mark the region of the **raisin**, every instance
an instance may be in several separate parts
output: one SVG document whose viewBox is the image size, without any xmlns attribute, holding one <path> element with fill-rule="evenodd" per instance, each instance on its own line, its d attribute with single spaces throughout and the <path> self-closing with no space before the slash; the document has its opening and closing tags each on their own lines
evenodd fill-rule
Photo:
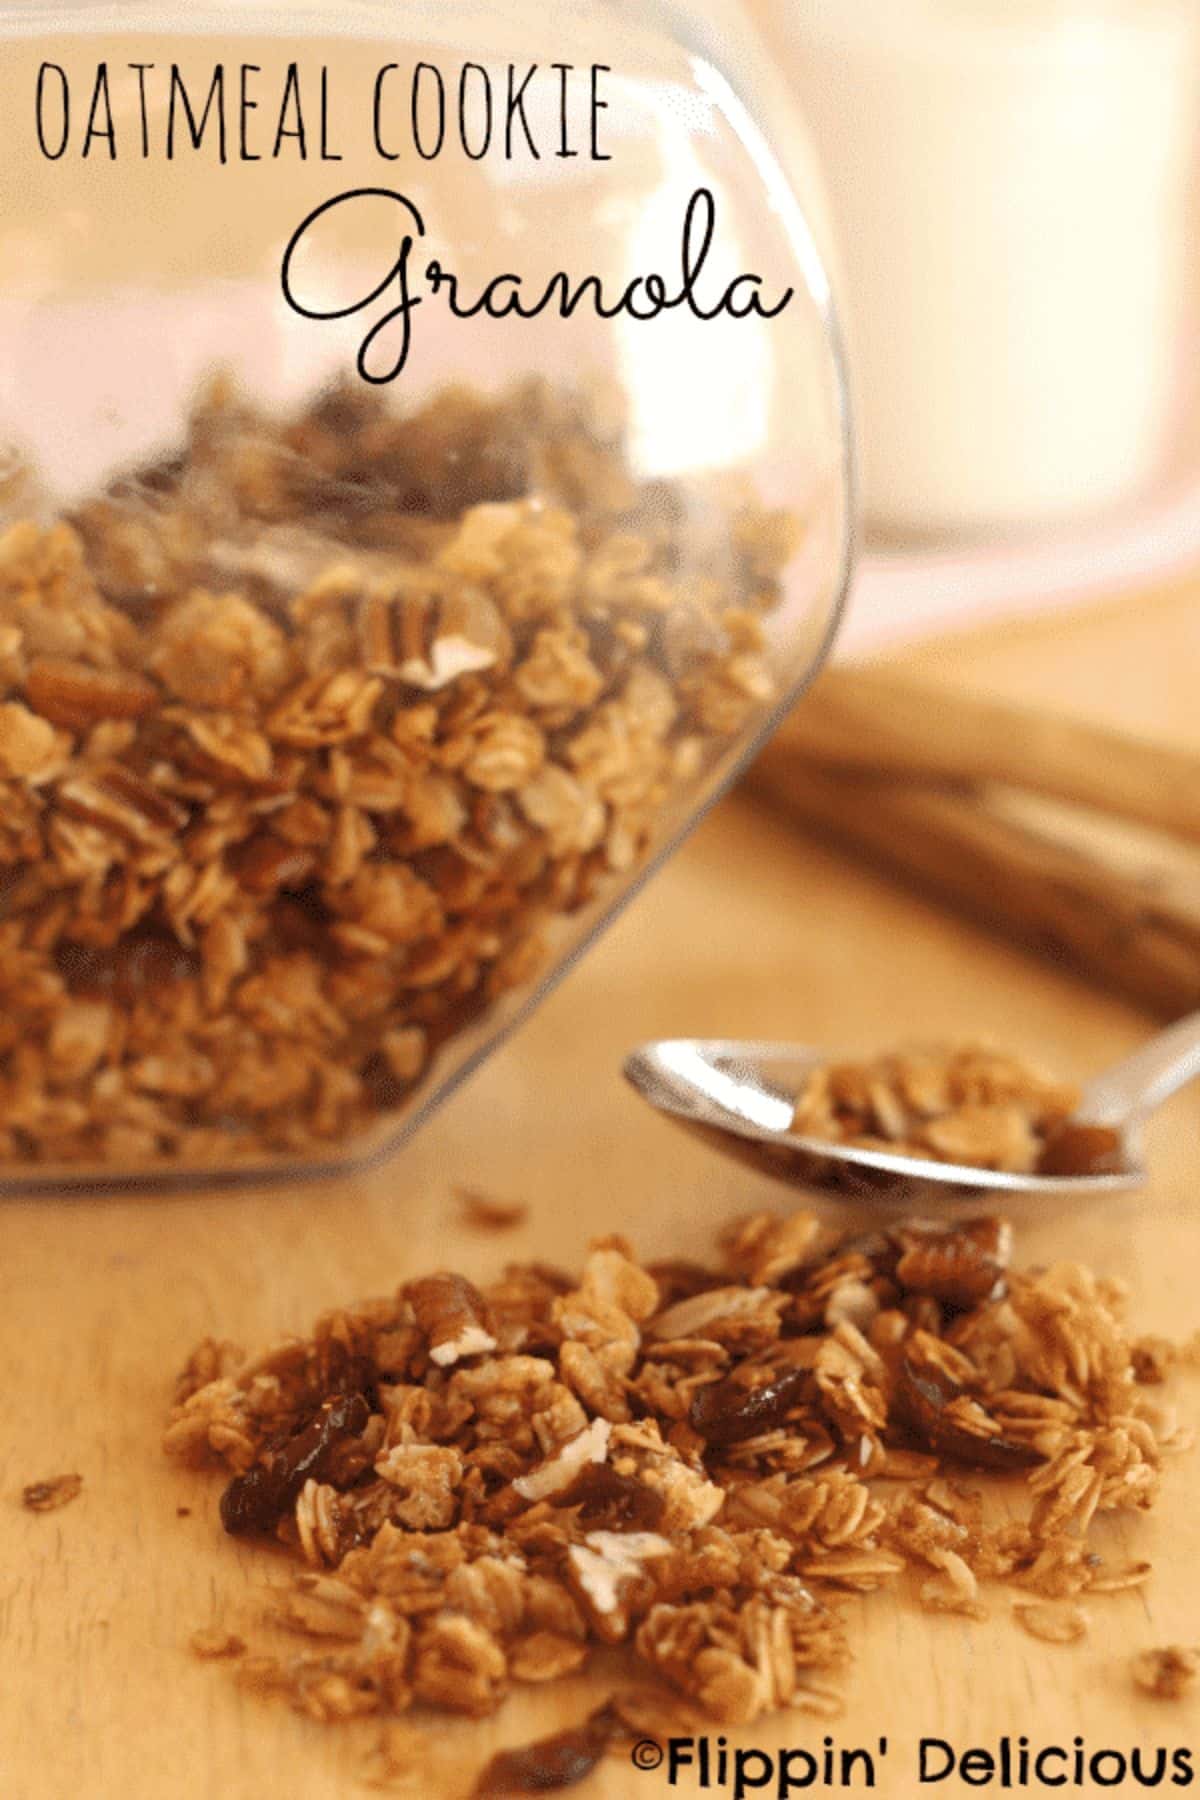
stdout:
<svg viewBox="0 0 1200 1800">
<path fill-rule="evenodd" d="M 1081 1123 L 1068 1119 L 1059 1124 L 1048 1134 L 1037 1165 L 1037 1173 L 1056 1177 L 1087 1176 L 1122 1172 L 1125 1167 L 1122 1139 L 1119 1133 L 1110 1127 Z"/>
<path fill-rule="evenodd" d="M 69 942 L 62 944 L 56 952 L 57 969 L 73 993 L 98 998 L 115 997 L 122 1005 L 133 1005 L 149 993 L 178 982 L 194 978 L 199 973 L 199 958 L 168 932 L 148 927 L 130 933 L 116 949 L 104 950 Z"/>
<path fill-rule="evenodd" d="M 220 1515 L 226 1531 L 232 1534 L 270 1531 L 292 1507 L 308 1478 L 320 1478 L 333 1452 L 348 1439 L 360 1435 L 365 1428 L 370 1415 L 367 1401 L 361 1394 L 339 1395 L 324 1401 L 311 1421 L 264 1461 L 229 1483 L 220 1501 Z"/>
<path fill-rule="evenodd" d="M 1032 1447 L 987 1430 L 987 1416 L 980 1407 L 980 1429 L 972 1429 L 970 1414 L 961 1408 L 952 1415 L 948 1410 L 953 1402 L 970 1398 L 970 1388 L 945 1365 L 943 1345 L 920 1330 L 909 1341 L 901 1357 L 894 1403 L 896 1414 L 909 1428 L 920 1447 L 955 1462 L 1003 1471 L 1026 1468 L 1042 1459 Z"/>
<path fill-rule="evenodd" d="M 584 1723 L 517 1749 L 499 1753 L 485 1767 L 475 1789 L 476 1800 L 500 1800 L 500 1796 L 514 1796 L 556 1791 L 578 1784 L 591 1774 L 624 1728 L 610 1704 L 592 1713 Z"/>
<path fill-rule="evenodd" d="M 240 846 L 230 858 L 230 867 L 246 891 L 259 896 L 282 890 L 302 889 L 312 872 L 316 861 L 313 851 L 302 846 L 290 845 L 267 833 L 261 833 Z"/>
<path fill-rule="evenodd" d="M 723 1285 L 727 1278 L 699 1264 L 685 1259 L 671 1259 L 648 1264 L 646 1269 L 659 1287 L 659 1304 L 661 1311 L 678 1301 Z"/>
<path fill-rule="evenodd" d="M 689 1423 L 709 1445 L 724 1446 L 738 1443 L 778 1426 L 790 1411 L 811 1389 L 811 1373 L 807 1369 L 791 1368 L 760 1388 L 748 1389 L 739 1382 L 728 1380 L 700 1388 L 693 1399 L 689 1412 Z"/>
<path fill-rule="evenodd" d="M 591 1529 L 633 1528 L 653 1531 L 660 1522 L 665 1506 L 662 1496 L 642 1482 L 619 1473 L 607 1463 L 592 1463 L 584 1467 L 568 1488 L 553 1497 L 554 1504 L 567 1507 L 579 1507 L 579 1522 Z"/>
</svg>

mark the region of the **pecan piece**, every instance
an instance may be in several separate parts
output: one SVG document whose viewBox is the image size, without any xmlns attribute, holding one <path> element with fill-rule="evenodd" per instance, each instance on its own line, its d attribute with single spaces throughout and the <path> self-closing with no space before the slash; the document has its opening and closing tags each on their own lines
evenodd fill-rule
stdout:
<svg viewBox="0 0 1200 1800">
<path fill-rule="evenodd" d="M 230 1482 L 220 1500 L 220 1517 L 229 1534 L 271 1530 L 288 1511 L 309 1479 L 321 1479 L 327 1474 L 333 1454 L 349 1439 L 362 1434 L 370 1415 L 366 1399 L 358 1393 L 325 1399 L 312 1420 L 266 1460 Z"/>
<path fill-rule="evenodd" d="M 302 889 L 313 871 L 316 861 L 313 851 L 307 847 L 290 844 L 270 833 L 260 833 L 240 846 L 230 858 L 230 867 L 244 889 L 255 895 L 266 895 L 282 890 L 296 891 Z"/>
<path fill-rule="evenodd" d="M 431 692 L 444 688 L 464 674 L 480 672 L 507 661 L 511 653 L 511 638 L 497 607 L 481 592 L 469 590 L 448 595 L 409 595 L 393 596 L 372 592 L 363 597 L 359 614 L 359 637 L 368 673 L 394 676 L 406 684 Z"/>
<path fill-rule="evenodd" d="M 59 783 L 57 794 L 62 811 L 106 830 L 114 832 L 138 844 L 151 844 L 178 833 L 188 822 L 189 812 L 132 771 L 115 763 L 108 763 L 87 774 L 73 775 Z"/>
<path fill-rule="evenodd" d="M 134 671 L 117 668 L 100 668 L 67 659 L 40 657 L 31 662 L 25 684 L 26 696 L 39 713 L 53 723 L 71 731 L 82 731 L 103 720 L 134 720 L 149 714 L 159 703 L 162 695 L 154 683 Z"/>
<path fill-rule="evenodd" d="M 1011 1227 L 994 1217 L 982 1217 L 947 1227 L 930 1222 L 910 1221 L 897 1231 L 896 1240 L 901 1253 L 895 1271 L 897 1281 L 908 1293 L 926 1296 L 964 1310 L 1000 1294 L 1011 1251 Z"/>
<path fill-rule="evenodd" d="M 419 1328 L 428 1340 L 430 1360 L 440 1367 L 447 1367 L 466 1357 L 495 1350 L 496 1341 L 484 1298 L 471 1283 L 459 1275 L 442 1272 L 408 1284 L 405 1295 L 412 1307 Z"/>
</svg>

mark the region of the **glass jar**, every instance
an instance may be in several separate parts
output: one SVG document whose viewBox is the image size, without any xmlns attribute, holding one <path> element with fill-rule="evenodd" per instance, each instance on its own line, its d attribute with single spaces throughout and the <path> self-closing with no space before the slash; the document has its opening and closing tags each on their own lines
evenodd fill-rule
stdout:
<svg viewBox="0 0 1200 1800">
<path fill-rule="evenodd" d="M 827 651 L 848 577 L 851 506 L 845 390 L 824 270 L 785 164 L 720 74 L 671 31 L 635 22 L 623 6 L 199 6 L 180 27 L 163 6 L 2 8 L 5 203 L 0 229 L 0 442 L 0 1185 L 6 1188 L 302 1173 L 368 1160 L 391 1148 L 523 1016 L 753 754 Z"/>
</svg>

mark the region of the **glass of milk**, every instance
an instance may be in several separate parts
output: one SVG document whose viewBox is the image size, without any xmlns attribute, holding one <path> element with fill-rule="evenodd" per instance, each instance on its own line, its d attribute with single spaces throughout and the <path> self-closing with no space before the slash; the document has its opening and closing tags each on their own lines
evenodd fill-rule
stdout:
<svg viewBox="0 0 1200 1800">
<path fill-rule="evenodd" d="M 1161 472 L 1179 412 L 1184 366 L 1182 321 L 1200 213 L 1192 211 L 1200 9 L 1195 0 L 772 0 L 764 11 L 821 154 L 839 237 L 857 398 L 865 507 L 872 525 L 890 533 L 980 532 L 1101 514 L 1147 490 Z"/>
</svg>

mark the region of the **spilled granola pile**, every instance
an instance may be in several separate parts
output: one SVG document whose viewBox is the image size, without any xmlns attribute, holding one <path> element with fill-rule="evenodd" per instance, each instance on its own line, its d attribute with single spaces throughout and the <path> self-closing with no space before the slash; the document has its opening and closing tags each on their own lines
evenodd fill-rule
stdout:
<svg viewBox="0 0 1200 1800">
<path fill-rule="evenodd" d="M 403 417 L 363 387 L 327 392 L 291 418 L 266 417 L 218 385 L 196 411 L 183 447 L 48 525 L 25 519 L 0 535 L 0 1163 L 206 1164 L 249 1153 L 296 1153 L 342 1139 L 407 1098 L 440 1044 L 538 971 L 548 930 L 640 860 L 669 810 L 775 692 L 762 629 L 793 541 L 791 518 L 743 503 L 699 506 L 695 493 L 630 476 L 619 437 L 578 399 L 532 382 L 493 400 L 452 388 Z"/>
<path fill-rule="evenodd" d="M 838 1597 L 910 1579 L 924 1607 L 981 1616 L 985 1583 L 1007 1583 L 1032 1635 L 1068 1643 L 1088 1630 L 1082 1603 L 1145 1581 L 1150 1565 L 1110 1562 L 1092 1529 L 1101 1514 L 1153 1506 L 1166 1457 L 1188 1442 L 1158 1390 L 1178 1356 L 1161 1341 L 1128 1335 L 1119 1285 L 1070 1262 L 1020 1273 L 1010 1267 L 1008 1226 L 990 1217 L 951 1227 L 917 1220 L 867 1235 L 833 1237 L 810 1215 L 754 1214 L 728 1233 L 716 1268 L 683 1261 L 642 1265 L 622 1239 L 594 1243 L 578 1278 L 538 1264 L 512 1267 L 483 1291 L 447 1272 L 408 1282 L 395 1294 L 322 1317 L 312 1333 L 253 1359 L 208 1339 L 190 1359 L 165 1438 L 170 1454 L 230 1470 L 219 1511 L 228 1532 L 280 1539 L 304 1566 L 275 1601 L 305 1643 L 293 1656 L 245 1656 L 241 1672 L 322 1721 L 432 1707 L 484 1716 L 517 1684 L 549 1681 L 579 1670 L 598 1646 L 628 1645 L 643 1687 L 617 1697 L 565 1740 L 518 1754 L 483 1779 L 480 1793 L 516 1791 L 543 1751 L 579 1770 L 644 1721 L 657 1692 L 724 1726 L 744 1725 L 779 1707 L 833 1711 L 850 1648 Z M 975 1469 L 1008 1477 L 1001 1523 L 968 1477 Z"/>
<path fill-rule="evenodd" d="M 986 1046 L 931 1046 L 913 1047 L 862 1061 L 820 1065 L 810 1074 L 796 1100 L 792 1129 L 801 1136 L 901 1155 L 1023 1174 L 1069 1175 L 1111 1172 L 1120 1168 L 1121 1148 L 1118 1135 L 1105 1127 L 1078 1124 L 1071 1118 L 1081 1099 L 1078 1087 L 1042 1076 L 1013 1057 Z"/>
</svg>

